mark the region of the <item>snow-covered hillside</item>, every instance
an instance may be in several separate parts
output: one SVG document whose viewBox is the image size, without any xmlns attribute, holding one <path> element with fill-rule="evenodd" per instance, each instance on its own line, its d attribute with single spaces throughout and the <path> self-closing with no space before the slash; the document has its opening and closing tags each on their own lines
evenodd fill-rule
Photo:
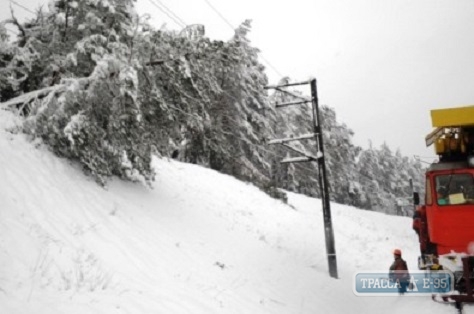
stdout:
<svg viewBox="0 0 474 314">
<path fill-rule="evenodd" d="M 320 200 L 289 193 L 289 206 L 271 198 L 253 186 L 199 166 L 157 159 L 153 162 L 158 176 L 152 190 L 141 185 L 112 180 L 107 189 L 101 188 L 73 164 L 52 154 L 40 143 L 28 141 L 25 136 L 14 132 L 16 120 L 9 112 L 0 111 L 0 313 L 14 314 L 153 313 L 436 313 L 455 312 L 453 307 L 435 303 L 428 297 L 357 297 L 351 292 L 354 272 L 387 269 L 392 261 L 391 249 L 398 247 L 402 249 L 411 269 L 416 269 L 417 243 L 409 218 L 395 217 L 332 204 L 339 274 L 339 280 L 328 277 Z"/>
</svg>

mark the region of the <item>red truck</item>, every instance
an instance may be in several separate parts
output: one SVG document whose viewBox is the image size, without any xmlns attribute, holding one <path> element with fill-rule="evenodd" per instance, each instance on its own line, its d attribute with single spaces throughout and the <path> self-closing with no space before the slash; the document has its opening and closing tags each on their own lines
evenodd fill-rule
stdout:
<svg viewBox="0 0 474 314">
<path fill-rule="evenodd" d="M 413 228 L 419 237 L 420 249 L 421 254 L 418 263 L 420 269 L 432 270 L 441 268 L 454 272 L 455 288 L 459 293 L 440 297 L 444 302 L 454 302 L 461 311 L 463 302 L 473 302 L 474 272 L 474 106 L 465 107 L 434 110 L 431 111 L 432 124 L 435 129 L 425 137 L 427 146 L 434 145 L 435 151 L 439 158 L 437 162 L 432 163 L 427 169 L 425 177 L 425 191 L 424 204 L 420 206 L 420 198 L 418 193 L 414 193 L 415 213 L 413 219 Z"/>
</svg>

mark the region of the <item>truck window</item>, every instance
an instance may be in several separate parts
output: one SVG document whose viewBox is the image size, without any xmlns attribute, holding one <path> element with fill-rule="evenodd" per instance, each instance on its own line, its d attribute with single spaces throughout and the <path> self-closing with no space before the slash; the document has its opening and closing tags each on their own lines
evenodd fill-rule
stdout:
<svg viewBox="0 0 474 314">
<path fill-rule="evenodd" d="M 454 205 L 470 203 L 474 203 L 474 182 L 473 175 L 469 173 L 464 173 L 462 174 L 457 174 L 439 175 L 435 177 L 436 191 L 436 201 L 438 205 Z"/>
</svg>

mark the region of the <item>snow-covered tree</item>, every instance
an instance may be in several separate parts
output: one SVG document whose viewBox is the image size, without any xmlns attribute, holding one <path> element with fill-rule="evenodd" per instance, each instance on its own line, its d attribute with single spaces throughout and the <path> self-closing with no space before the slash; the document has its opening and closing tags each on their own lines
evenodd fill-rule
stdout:
<svg viewBox="0 0 474 314">
<path fill-rule="evenodd" d="M 143 75 L 148 78 L 149 84 L 143 87 L 143 94 L 148 107 L 146 118 L 162 127 L 153 132 L 164 155 L 171 155 L 173 151 L 184 161 L 201 164 L 243 179 L 262 181 L 268 180 L 270 167 L 261 145 L 266 133 L 271 131 L 264 116 L 264 109 L 268 107 L 266 93 L 263 88 L 267 81 L 262 65 L 258 61 L 257 50 L 251 46 L 246 36 L 251 24 L 246 22 L 237 28 L 234 37 L 227 42 L 212 41 L 205 37 L 195 36 L 188 37 L 176 33 L 160 31 L 154 32 L 144 50 L 149 57 L 150 67 L 143 70 Z"/>
<path fill-rule="evenodd" d="M 360 207 L 392 214 L 397 214 L 400 200 L 407 204 L 411 201 L 412 193 L 410 186 L 410 180 L 412 180 L 415 190 L 419 190 L 422 185 L 423 175 L 423 169 L 418 161 L 405 157 L 398 151 L 393 155 L 388 145 L 384 143 L 379 149 L 371 148 L 361 151 L 358 157 L 357 170 L 358 168 L 358 181 L 362 189 L 362 195 Z"/>
<path fill-rule="evenodd" d="M 23 101 L 28 116 L 25 126 L 25 131 L 41 138 L 59 155 L 80 161 L 86 170 L 92 174 L 99 182 L 104 183 L 107 176 L 116 175 L 124 178 L 135 179 L 139 175 L 149 182 L 153 177 L 153 172 L 150 166 L 150 146 L 146 143 L 147 136 L 143 132 L 143 123 L 140 103 L 137 95 L 139 86 L 137 71 L 141 66 L 133 47 L 139 23 L 131 0 L 90 0 L 70 1 L 59 0 L 49 2 L 49 12 L 43 13 L 36 19 L 28 22 L 15 47 L 15 54 L 6 67 L 24 75 L 15 77 L 16 81 L 11 81 L 9 86 L 19 94 L 24 94 Z"/>
<path fill-rule="evenodd" d="M 276 111 L 273 104 L 300 100 L 302 93 L 290 95 L 276 92 L 269 98 L 264 88 L 268 81 L 258 57 L 258 50 L 249 42 L 250 21 L 243 22 L 228 41 L 215 41 L 206 37 L 203 26 L 191 26 L 180 32 L 153 28 L 134 11 L 134 0 L 51 0 L 47 11 L 38 11 L 36 17 L 21 24 L 14 16 L 0 24 L 0 101 L 3 106 L 18 109 L 25 117 L 24 131 L 42 140 L 58 155 L 77 161 L 102 185 L 111 176 L 132 180 L 152 181 L 155 175 L 151 165 L 151 154 L 167 156 L 206 166 L 254 183 L 276 197 L 284 198 L 278 187 L 315 196 L 320 194 L 316 163 L 280 165 L 281 158 L 298 156 L 282 147 L 265 145 L 265 139 L 295 136 L 314 132 L 311 105 L 289 107 Z M 348 126 L 337 121 L 334 109 L 322 105 L 320 110 L 331 200 L 374 210 L 392 211 L 393 201 L 400 195 L 407 196 L 407 180 L 414 177 L 415 187 L 420 185 L 416 178 L 422 171 L 421 166 L 390 150 L 386 144 L 383 148 L 363 150 L 352 144 L 353 133 Z M 315 156 L 318 147 L 314 138 L 290 144 Z M 9 41 L 4 26 L 5 22 L 18 28 L 19 35 L 15 42 Z"/>
</svg>

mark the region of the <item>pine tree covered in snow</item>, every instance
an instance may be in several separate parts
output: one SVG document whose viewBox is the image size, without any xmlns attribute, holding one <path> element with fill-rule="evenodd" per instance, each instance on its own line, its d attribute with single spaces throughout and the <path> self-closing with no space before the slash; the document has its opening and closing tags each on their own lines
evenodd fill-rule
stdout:
<svg viewBox="0 0 474 314">
<path fill-rule="evenodd" d="M 361 188 L 362 197 L 358 206 L 359 207 L 392 214 L 399 214 L 401 203 L 407 204 L 411 202 L 412 192 L 410 185 L 410 178 L 413 182 L 413 190 L 420 191 L 422 187 L 423 172 L 424 170 L 419 161 L 411 159 L 402 156 L 398 149 L 394 155 L 385 143 L 378 150 L 371 146 L 369 149 L 361 151 L 357 165 L 358 181 Z"/>
<path fill-rule="evenodd" d="M 352 143 L 353 132 L 344 124 L 337 121 L 334 109 L 323 105 L 321 109 L 323 134 L 324 138 L 327 171 L 330 178 L 330 192 L 333 196 L 333 200 L 345 204 L 354 204 L 359 196 L 355 193 L 353 183 L 356 177 L 356 158 L 359 153 L 361 148 Z"/>
<path fill-rule="evenodd" d="M 126 0 L 92 0 L 70 1 L 58 0 L 50 3 L 50 10 L 29 23 L 31 30 L 13 46 L 2 49 L 8 68 L 15 69 L 18 79 L 6 83 L 13 92 L 2 97 L 2 101 L 23 94 L 14 105 L 24 106 L 23 112 L 27 117 L 25 131 L 44 140 L 59 155 L 78 160 L 83 164 L 86 170 L 102 183 L 111 175 L 132 179 L 138 174 L 148 181 L 154 179 L 150 161 L 152 152 L 169 156 L 178 150 L 183 160 L 208 166 L 243 179 L 264 182 L 269 176 L 269 165 L 261 145 L 266 132 L 271 132 L 263 115 L 267 100 L 264 89 L 267 79 L 257 56 L 258 50 L 252 47 L 246 37 L 251 23 L 247 21 L 236 29 L 235 36 L 227 42 L 212 41 L 196 32 L 179 33 L 163 30 L 155 30 L 139 19 L 133 8 L 133 2 Z"/>
<path fill-rule="evenodd" d="M 234 37 L 224 45 L 220 56 L 222 64 L 216 71 L 216 81 L 221 90 L 215 97 L 211 114 L 212 125 L 219 125 L 219 129 L 215 129 L 214 135 L 211 141 L 217 142 L 211 148 L 211 167 L 241 178 L 260 181 L 268 178 L 270 167 L 267 155 L 262 147 L 263 141 L 271 132 L 265 112 L 269 105 L 264 87 L 268 83 L 263 67 L 258 60 L 258 50 L 252 47 L 246 36 L 250 29 L 250 21 L 245 21 L 236 29 Z"/>
<path fill-rule="evenodd" d="M 201 164 L 242 179 L 262 181 L 268 177 L 269 166 L 261 148 L 265 133 L 269 131 L 267 119 L 263 116 L 264 110 L 268 105 L 264 89 L 267 79 L 257 58 L 257 50 L 249 45 L 246 34 L 251 26 L 248 21 L 237 28 L 235 36 L 229 42 L 211 41 L 205 37 L 195 37 L 189 38 L 180 34 L 160 30 L 152 33 L 144 46 L 144 54 L 148 56 L 150 67 L 143 68 L 141 73 L 145 81 L 141 94 L 146 108 L 145 117 L 162 154 L 170 156 L 174 151 L 177 158 L 188 162 Z"/>
</svg>

